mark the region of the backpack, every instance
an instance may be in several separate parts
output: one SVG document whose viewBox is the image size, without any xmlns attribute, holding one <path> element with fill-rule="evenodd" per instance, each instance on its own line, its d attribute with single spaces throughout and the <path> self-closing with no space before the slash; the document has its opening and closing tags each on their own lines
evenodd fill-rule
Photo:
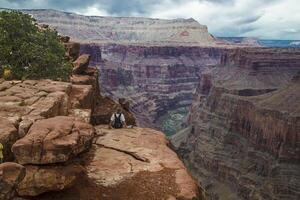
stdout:
<svg viewBox="0 0 300 200">
<path fill-rule="evenodd" d="M 112 126 L 114 127 L 112 128 L 122 128 L 123 126 L 122 122 L 121 121 L 121 115 L 123 114 L 120 114 L 117 118 L 117 114 L 114 114 L 115 119 Z"/>
</svg>

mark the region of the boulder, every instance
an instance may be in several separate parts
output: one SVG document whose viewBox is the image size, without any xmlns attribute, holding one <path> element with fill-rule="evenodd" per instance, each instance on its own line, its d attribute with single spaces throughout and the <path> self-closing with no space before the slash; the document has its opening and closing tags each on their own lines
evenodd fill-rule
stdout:
<svg viewBox="0 0 300 200">
<path fill-rule="evenodd" d="M 56 117 L 47 119 L 39 120 L 33 124 L 25 137 L 19 140 L 13 145 L 12 150 L 18 162 L 22 164 L 46 164 L 64 162 L 84 151 L 90 148 L 95 133 L 94 129 L 91 125 L 84 122 L 79 119 L 73 117 L 63 116 L 58 116 Z"/>
<path fill-rule="evenodd" d="M 0 199 L 3 200 L 7 200 L 12 198 L 15 194 L 15 189 L 18 184 L 22 181 L 25 176 L 26 172 L 24 167 L 23 166 L 16 163 L 15 163 L 5 162 L 7 163 L 0 164 Z"/>
<path fill-rule="evenodd" d="M 90 59 L 90 55 L 88 54 L 82 54 L 84 55 L 80 55 L 76 60 L 76 61 L 73 62 L 74 67 L 73 70 L 73 74 L 82 74 L 88 67 Z"/>
<path fill-rule="evenodd" d="M 94 99 L 93 92 L 93 87 L 90 85 L 74 85 L 73 84 L 72 89 L 70 96 L 71 107 L 74 109 L 91 109 L 93 104 L 93 97 Z"/>
<path fill-rule="evenodd" d="M 21 196 L 36 196 L 43 193 L 53 191 L 59 191 L 67 188 L 72 186 L 76 180 L 77 176 L 81 171 L 81 167 L 75 165 L 59 166 L 35 166 L 28 165 L 26 168 L 26 175 L 24 179 L 20 183 L 17 188 L 17 193 Z"/>
<path fill-rule="evenodd" d="M 66 51 L 66 56 L 70 58 L 72 60 L 76 60 L 78 58 L 80 51 L 80 44 L 76 42 L 67 42 L 69 43 L 65 43 L 64 45 L 66 49 L 67 53 Z"/>
<path fill-rule="evenodd" d="M 9 160 L 13 158 L 13 153 L 12 155 L 11 148 L 14 143 L 15 143 L 18 138 L 18 132 L 14 125 L 7 119 L 2 117 L 0 117 L 0 143 L 2 144 L 4 148 L 3 152 L 4 156 L 4 160 Z"/>
</svg>

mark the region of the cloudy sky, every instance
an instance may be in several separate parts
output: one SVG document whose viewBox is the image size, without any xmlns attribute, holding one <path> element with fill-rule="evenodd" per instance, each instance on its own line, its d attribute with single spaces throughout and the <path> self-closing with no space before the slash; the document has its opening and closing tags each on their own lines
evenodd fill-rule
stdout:
<svg viewBox="0 0 300 200">
<path fill-rule="evenodd" d="M 300 39 L 300 0 L 0 0 L 0 7 L 9 8 L 27 9 L 34 8 L 48 8 L 61 10 L 86 15 L 115 16 L 137 16 L 172 19 L 173 18 L 193 18 L 208 26 L 210 32 L 216 36 L 246 36 L 270 39 Z"/>
</svg>

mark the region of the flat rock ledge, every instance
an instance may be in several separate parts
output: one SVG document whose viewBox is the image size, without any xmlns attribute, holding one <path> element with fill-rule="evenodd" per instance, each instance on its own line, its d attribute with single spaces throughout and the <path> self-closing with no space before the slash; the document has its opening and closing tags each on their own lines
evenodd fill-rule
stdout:
<svg viewBox="0 0 300 200">
<path fill-rule="evenodd" d="M 168 142 L 163 133 L 152 129 L 135 127 L 131 129 L 108 129 L 103 126 L 97 126 L 96 129 L 98 136 L 90 153 L 89 163 L 85 166 L 87 170 L 87 176 L 95 182 L 99 186 L 107 188 L 113 188 L 121 193 L 115 199 L 125 199 L 129 197 L 127 193 L 121 191 L 131 191 L 135 193 L 136 197 L 131 196 L 130 198 L 137 199 L 141 198 L 150 199 L 203 199 L 203 195 L 195 181 L 191 177 L 178 157 L 168 146 Z M 103 192 L 102 196 L 110 195 Z M 142 195 L 139 198 L 138 194 Z"/>
</svg>

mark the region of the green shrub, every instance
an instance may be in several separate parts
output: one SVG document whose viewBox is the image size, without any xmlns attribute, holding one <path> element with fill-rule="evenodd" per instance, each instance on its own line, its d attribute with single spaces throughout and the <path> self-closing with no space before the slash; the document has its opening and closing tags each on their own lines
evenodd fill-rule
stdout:
<svg viewBox="0 0 300 200">
<path fill-rule="evenodd" d="M 38 79 L 47 78 L 57 80 L 68 80 L 72 70 L 72 66 L 65 56 L 65 48 L 59 41 L 57 33 L 55 31 L 48 29 L 40 29 L 33 18 L 29 15 L 16 11 L 0 11 L 0 76 L 7 79 Z"/>
</svg>

